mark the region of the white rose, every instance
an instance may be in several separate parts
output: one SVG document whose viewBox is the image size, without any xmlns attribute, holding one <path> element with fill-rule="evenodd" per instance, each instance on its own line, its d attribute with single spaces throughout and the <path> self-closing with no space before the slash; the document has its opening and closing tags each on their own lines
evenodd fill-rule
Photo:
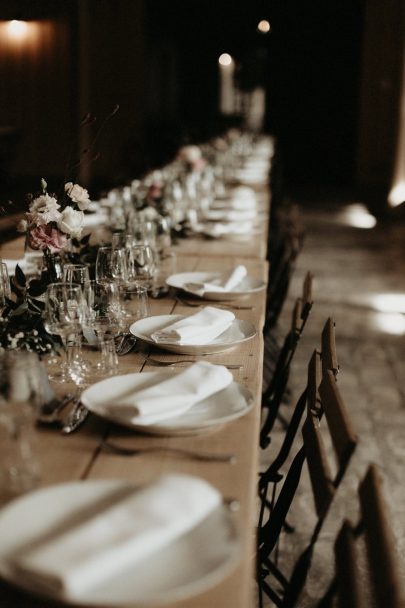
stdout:
<svg viewBox="0 0 405 608">
<path fill-rule="evenodd" d="M 24 233 L 27 231 L 28 225 L 27 220 L 23 219 L 21 219 L 18 223 L 16 229 L 16 231 L 20 233 Z"/>
<path fill-rule="evenodd" d="M 79 237 L 81 233 L 83 225 L 84 216 L 82 211 L 78 211 L 68 206 L 62 211 L 60 220 L 58 222 L 58 228 L 64 233 L 69 235 L 73 237 Z"/>
<path fill-rule="evenodd" d="M 60 206 L 55 198 L 48 195 L 47 193 L 34 199 L 29 208 L 29 212 L 27 215 L 28 219 L 38 225 L 44 225 L 53 221 L 58 222 L 62 214 L 58 210 Z"/>
<path fill-rule="evenodd" d="M 68 195 L 78 206 L 81 211 L 86 210 L 90 204 L 90 200 L 89 195 L 87 190 L 77 184 L 73 184 L 72 182 L 65 183 L 65 191 Z"/>
<path fill-rule="evenodd" d="M 199 160 L 203 156 L 199 147 L 195 145 L 187 145 L 182 147 L 181 147 L 178 153 L 178 157 L 183 161 L 189 163 L 193 163 Z"/>
</svg>

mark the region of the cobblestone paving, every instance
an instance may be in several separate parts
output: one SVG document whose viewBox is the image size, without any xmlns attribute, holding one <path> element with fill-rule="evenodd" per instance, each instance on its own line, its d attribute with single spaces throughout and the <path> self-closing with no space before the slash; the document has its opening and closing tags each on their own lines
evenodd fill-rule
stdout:
<svg viewBox="0 0 405 608">
<path fill-rule="evenodd" d="M 384 294 L 402 294 L 405 301 L 405 222 L 394 222 L 369 229 L 357 228 L 347 225 L 342 207 L 311 208 L 303 207 L 302 211 L 306 228 L 306 238 L 277 330 L 281 338 L 287 332 L 293 300 L 299 295 L 304 275 L 309 269 L 314 275 L 314 307 L 293 362 L 290 385 L 293 404 L 305 385 L 307 363 L 314 348 L 320 347 L 320 332 L 329 315 L 336 321 L 336 341 L 340 368 L 338 384 L 360 441 L 317 545 L 310 579 L 298 606 L 314 606 L 333 571 L 333 552 L 331 540 L 346 516 L 356 521 L 357 513 L 356 488 L 370 461 L 377 464 L 383 480 L 383 488 L 394 533 L 405 586 L 405 302 L 390 313 L 382 313 L 376 309 L 375 297 Z M 299 494 L 294 502 L 290 520 L 298 528 L 294 534 L 284 535 L 280 547 L 280 563 L 287 572 L 311 531 L 312 496 L 305 468 Z M 262 469 L 271 459 L 282 432 L 278 427 L 273 434 L 272 444 L 261 455 Z M 288 412 L 288 404 L 282 411 Z"/>
</svg>

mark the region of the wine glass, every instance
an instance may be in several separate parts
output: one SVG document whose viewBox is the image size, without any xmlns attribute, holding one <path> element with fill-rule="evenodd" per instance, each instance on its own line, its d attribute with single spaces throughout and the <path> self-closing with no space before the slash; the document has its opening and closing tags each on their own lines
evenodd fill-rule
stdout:
<svg viewBox="0 0 405 608">
<path fill-rule="evenodd" d="M 71 382 L 75 372 L 72 365 L 73 349 L 68 348 L 69 341 L 75 340 L 80 329 L 84 311 L 84 304 L 81 286 L 77 284 L 64 282 L 66 283 L 53 283 L 48 286 L 45 295 L 44 325 L 48 333 L 59 336 L 63 345 L 64 359 L 59 376 L 55 376 L 54 379 L 60 382 Z"/>
<path fill-rule="evenodd" d="M 119 284 L 126 282 L 128 277 L 126 255 L 126 250 L 123 248 L 115 248 L 104 246 L 99 248 L 97 255 L 95 273 L 96 281 L 100 283 L 107 282 L 116 282 Z"/>
</svg>

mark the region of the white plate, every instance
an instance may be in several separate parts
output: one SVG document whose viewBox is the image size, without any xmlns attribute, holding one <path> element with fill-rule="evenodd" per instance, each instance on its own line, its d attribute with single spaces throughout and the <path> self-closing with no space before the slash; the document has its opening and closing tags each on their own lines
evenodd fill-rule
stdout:
<svg viewBox="0 0 405 608">
<path fill-rule="evenodd" d="M 253 338 L 256 334 L 256 330 L 252 323 L 242 320 L 234 319 L 229 328 L 208 344 L 200 345 L 187 345 L 159 343 L 154 342 L 150 336 L 155 332 L 164 328 L 179 320 L 185 318 L 185 315 L 159 315 L 141 319 L 132 324 L 129 329 L 132 334 L 145 342 L 158 348 L 179 354 L 199 355 L 208 354 L 225 351 Z"/>
<path fill-rule="evenodd" d="M 72 605 L 105 607 L 132 606 L 139 604 L 153 606 L 180 600 L 205 591 L 225 578 L 235 565 L 240 554 L 239 538 L 231 514 L 225 506 L 221 506 L 196 527 L 165 548 L 110 579 L 100 586 L 73 597 L 51 592 L 46 596 Z M 24 496 L 7 505 L 0 513 L 0 576 L 16 586 L 40 595 L 33 581 L 23 582 L 7 565 L 5 556 L 18 547 L 36 539 L 61 525 L 65 520 L 110 494 L 131 486 L 126 482 L 114 480 L 76 482 L 49 486 Z"/>
<path fill-rule="evenodd" d="M 138 390 L 173 377 L 173 372 L 152 372 L 136 373 L 109 378 L 101 381 L 86 389 L 82 395 L 82 402 L 93 413 L 109 420 L 127 427 L 151 434 L 166 435 L 175 435 L 194 434 L 231 421 L 244 415 L 253 407 L 253 397 L 248 389 L 234 382 L 224 389 L 197 403 L 184 413 L 178 416 L 153 424 L 148 424 L 141 415 L 136 418 L 130 417 L 126 408 L 114 411 L 103 406 L 106 401 L 113 403 L 117 395 L 126 394 L 132 390 Z"/>
<path fill-rule="evenodd" d="M 221 300 L 232 300 L 242 298 L 263 290 L 265 287 L 265 282 L 248 275 L 244 277 L 240 283 L 232 290 L 220 292 L 211 291 L 206 291 L 202 297 L 203 299 L 220 301 Z M 181 289 L 197 297 L 194 293 L 187 289 L 187 284 L 192 283 L 202 283 L 211 281 L 216 278 L 220 277 L 222 273 L 208 272 L 187 272 L 170 275 L 165 281 L 169 286 Z"/>
</svg>

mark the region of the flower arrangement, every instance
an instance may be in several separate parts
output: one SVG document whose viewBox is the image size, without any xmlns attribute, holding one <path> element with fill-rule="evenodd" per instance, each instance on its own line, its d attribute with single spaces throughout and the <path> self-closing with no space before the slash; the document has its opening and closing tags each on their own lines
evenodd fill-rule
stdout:
<svg viewBox="0 0 405 608">
<path fill-rule="evenodd" d="M 87 209 L 90 203 L 88 191 L 77 184 L 71 182 L 65 183 L 63 196 L 58 198 L 54 195 L 48 195 L 46 181 L 42 178 L 41 183 L 42 192 L 36 196 L 29 195 L 29 209 L 25 216 L 18 226 L 18 231 L 26 233 L 26 243 L 34 250 L 40 250 L 51 254 L 59 252 L 66 247 L 71 238 L 80 238 L 83 226 L 84 216 L 83 212 Z"/>
</svg>

